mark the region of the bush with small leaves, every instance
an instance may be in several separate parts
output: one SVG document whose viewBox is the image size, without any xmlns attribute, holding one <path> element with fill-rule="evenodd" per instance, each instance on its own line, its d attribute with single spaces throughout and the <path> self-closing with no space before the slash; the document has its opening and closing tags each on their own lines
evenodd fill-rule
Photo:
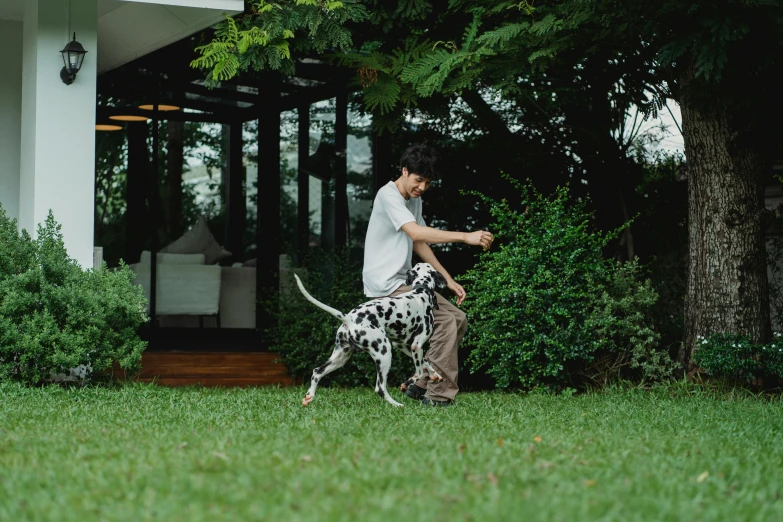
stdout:
<svg viewBox="0 0 783 522">
<path fill-rule="evenodd" d="M 16 220 L 9 219 L 0 206 L 0 380 L 14 380 L 33 385 L 50 379 L 57 374 L 69 374 L 72 368 L 82 367 L 81 378 L 87 379 L 105 376 L 115 363 L 129 373 L 138 369 L 145 344 L 138 335 L 138 327 L 146 321 L 146 302 L 141 289 L 132 282 L 134 275 L 126 265 L 115 271 L 105 269 L 84 271 L 67 254 L 60 229 L 50 212 L 45 224 L 38 227 L 36 240 L 25 231 L 19 232 Z"/>
<path fill-rule="evenodd" d="M 464 306 L 469 319 L 469 329 L 463 344 L 471 348 L 468 364 L 472 371 L 486 370 L 500 388 L 560 387 L 587 383 L 602 385 L 619 378 L 662 378 L 670 373 L 672 364 L 668 355 L 658 350 L 658 337 L 647 314 L 658 297 L 649 281 L 642 280 L 637 262 L 619 264 L 603 256 L 602 250 L 610 236 L 591 231 L 590 216 L 583 203 L 571 201 L 566 187 L 558 189 L 549 199 L 538 193 L 530 186 L 509 180 L 520 193 L 518 204 L 512 205 L 508 200 L 496 201 L 474 192 L 490 207 L 494 222 L 490 227 L 498 239 L 499 247 L 481 254 L 477 266 L 466 274 L 470 296 Z"/>
</svg>

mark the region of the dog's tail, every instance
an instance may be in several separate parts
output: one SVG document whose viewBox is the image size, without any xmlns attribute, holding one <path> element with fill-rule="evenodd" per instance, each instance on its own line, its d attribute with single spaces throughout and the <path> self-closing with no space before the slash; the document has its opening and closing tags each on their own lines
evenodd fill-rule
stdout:
<svg viewBox="0 0 783 522">
<path fill-rule="evenodd" d="M 338 319 L 347 324 L 348 320 L 345 315 L 341 312 L 322 303 L 310 295 L 304 287 L 299 277 L 294 273 L 295 278 L 298 286 L 300 290 L 306 299 L 318 307 L 334 316 Z"/>
</svg>

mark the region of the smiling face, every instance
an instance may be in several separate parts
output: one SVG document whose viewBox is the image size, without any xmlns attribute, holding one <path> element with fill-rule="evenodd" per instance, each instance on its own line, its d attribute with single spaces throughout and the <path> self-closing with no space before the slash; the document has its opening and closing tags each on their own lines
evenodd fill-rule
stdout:
<svg viewBox="0 0 783 522">
<path fill-rule="evenodd" d="M 430 188 L 431 180 L 418 174 L 408 172 L 407 168 L 403 168 L 401 177 L 397 181 L 397 185 L 401 193 L 406 200 L 412 197 L 414 198 L 418 198 Z"/>
</svg>

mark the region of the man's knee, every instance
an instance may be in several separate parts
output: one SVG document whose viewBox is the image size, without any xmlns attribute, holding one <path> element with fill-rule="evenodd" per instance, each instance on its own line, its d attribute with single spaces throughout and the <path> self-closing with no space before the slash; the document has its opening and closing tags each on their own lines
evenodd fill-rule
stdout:
<svg viewBox="0 0 783 522">
<path fill-rule="evenodd" d="M 436 321 L 435 328 L 438 329 L 443 329 L 444 332 L 451 332 L 460 335 L 464 334 L 467 326 L 467 318 L 465 313 L 461 310 L 455 309 L 452 313 L 446 314 L 438 321 Z"/>
</svg>

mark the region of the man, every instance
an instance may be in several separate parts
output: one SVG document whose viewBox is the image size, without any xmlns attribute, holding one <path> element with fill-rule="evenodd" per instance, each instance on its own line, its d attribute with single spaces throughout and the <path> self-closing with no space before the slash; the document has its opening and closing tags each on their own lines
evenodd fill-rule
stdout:
<svg viewBox="0 0 783 522">
<path fill-rule="evenodd" d="M 429 189 L 431 183 L 437 176 L 437 156 L 433 148 L 425 145 L 415 145 L 407 148 L 400 161 L 401 174 L 397 180 L 389 183 L 379 190 L 375 199 L 366 235 L 363 272 L 365 294 L 370 297 L 394 296 L 412 290 L 405 285 L 406 273 L 412 266 L 412 255 L 414 251 L 422 261 L 429 263 L 446 278 L 448 288 L 457 296 L 457 306 L 467 297 L 464 288 L 454 280 L 437 259 L 429 244 L 462 242 L 489 249 L 494 237 L 489 231 L 464 232 L 445 231 L 428 227 L 423 219 L 421 195 Z M 467 327 L 466 315 L 462 311 L 441 296 L 436 294 L 439 309 L 434 311 L 434 332 L 430 340 L 426 358 L 444 379 L 438 383 L 430 382 L 426 376 L 419 376 L 419 380 L 405 389 L 406 396 L 432 406 L 451 406 L 457 393 L 458 356 L 457 351 Z"/>
</svg>

